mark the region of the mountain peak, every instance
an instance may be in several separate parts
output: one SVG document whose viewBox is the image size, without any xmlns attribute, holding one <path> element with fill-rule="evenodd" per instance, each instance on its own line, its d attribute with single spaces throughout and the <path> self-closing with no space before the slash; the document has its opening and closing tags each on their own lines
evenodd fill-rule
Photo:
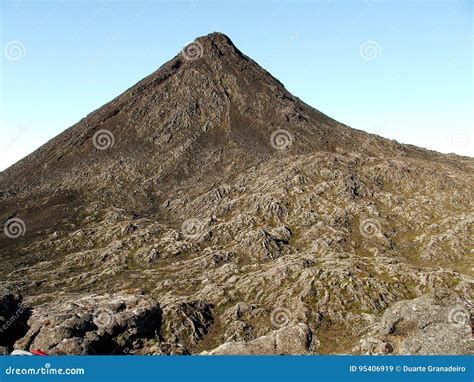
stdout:
<svg viewBox="0 0 474 382">
<path fill-rule="evenodd" d="M 213 32 L 206 35 L 198 37 L 193 41 L 184 46 L 181 52 L 186 61 L 193 61 L 204 56 L 212 58 L 220 58 L 223 56 L 237 53 L 241 58 L 243 55 L 236 47 L 228 36 L 219 32 Z"/>
<path fill-rule="evenodd" d="M 234 47 L 236 47 L 235 46 L 231 40 L 226 34 L 219 32 L 211 32 L 211 33 L 196 38 L 196 40 L 202 42 L 228 45 Z"/>
</svg>

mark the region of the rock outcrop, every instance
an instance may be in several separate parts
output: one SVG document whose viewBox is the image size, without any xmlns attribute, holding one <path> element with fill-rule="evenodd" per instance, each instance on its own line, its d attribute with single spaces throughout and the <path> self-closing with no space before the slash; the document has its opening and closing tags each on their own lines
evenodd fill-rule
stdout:
<svg viewBox="0 0 474 382">
<path fill-rule="evenodd" d="M 311 331 L 307 325 L 303 324 L 298 324 L 300 325 L 285 327 L 274 331 L 265 336 L 260 337 L 248 342 L 227 342 L 210 351 L 201 353 L 201 355 L 301 355 L 310 354 L 312 335 Z"/>
<path fill-rule="evenodd" d="M 363 338 L 355 351 L 367 354 L 429 354 L 433 355 L 454 354 L 460 355 L 474 353 L 474 343 L 473 339 L 474 327 L 474 308 L 472 304 L 453 295 L 442 291 L 440 295 L 430 294 L 411 300 L 399 301 L 385 311 L 380 321 L 375 324 L 370 333 Z"/>
<path fill-rule="evenodd" d="M 24 350 L 39 349 L 53 355 L 70 354 L 77 354 L 82 355 L 89 354 L 106 355 L 131 353 L 137 347 L 137 342 L 146 339 L 155 338 L 160 329 L 162 313 L 159 304 L 149 297 L 138 294 L 128 295 L 116 294 L 97 295 L 93 294 L 71 299 L 35 309 L 28 322 L 30 328 L 24 337 L 15 343 L 15 348 Z"/>
</svg>

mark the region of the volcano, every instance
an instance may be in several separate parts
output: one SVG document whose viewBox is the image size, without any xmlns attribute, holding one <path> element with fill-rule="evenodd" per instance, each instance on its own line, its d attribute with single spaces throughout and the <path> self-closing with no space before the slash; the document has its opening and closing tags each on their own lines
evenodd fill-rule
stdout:
<svg viewBox="0 0 474 382">
<path fill-rule="evenodd" d="M 0 352 L 39 349 L 51 354 L 472 354 L 473 240 L 473 159 L 434 152 L 355 130 L 318 111 L 288 92 L 277 79 L 237 49 L 228 37 L 218 32 L 195 39 L 161 68 L 0 174 L 0 219 L 3 224 L 0 246 L 2 265 L 0 269 Z"/>
</svg>

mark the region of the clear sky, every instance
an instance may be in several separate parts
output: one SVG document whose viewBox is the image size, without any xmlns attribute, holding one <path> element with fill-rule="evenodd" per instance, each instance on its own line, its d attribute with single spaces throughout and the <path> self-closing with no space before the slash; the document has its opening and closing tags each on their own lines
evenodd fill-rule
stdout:
<svg viewBox="0 0 474 382">
<path fill-rule="evenodd" d="M 307 103 L 343 123 L 405 143 L 409 143 L 443 152 L 474 156 L 473 97 L 473 1 L 289 1 L 102 1 L 17 1 L 1 0 L 1 37 L 2 49 L 0 119 L 0 171 L 14 163 L 131 86 L 173 57 L 183 46 L 198 36 L 217 31 L 227 34 L 237 47 L 274 75 L 294 94 Z"/>
</svg>

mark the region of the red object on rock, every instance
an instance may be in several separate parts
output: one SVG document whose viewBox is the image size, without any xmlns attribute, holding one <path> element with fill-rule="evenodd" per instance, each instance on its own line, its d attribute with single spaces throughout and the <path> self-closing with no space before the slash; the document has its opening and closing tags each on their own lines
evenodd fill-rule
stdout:
<svg viewBox="0 0 474 382">
<path fill-rule="evenodd" d="M 49 355 L 44 352 L 40 350 L 31 350 L 29 351 L 35 355 L 42 356 L 46 356 Z"/>
</svg>

